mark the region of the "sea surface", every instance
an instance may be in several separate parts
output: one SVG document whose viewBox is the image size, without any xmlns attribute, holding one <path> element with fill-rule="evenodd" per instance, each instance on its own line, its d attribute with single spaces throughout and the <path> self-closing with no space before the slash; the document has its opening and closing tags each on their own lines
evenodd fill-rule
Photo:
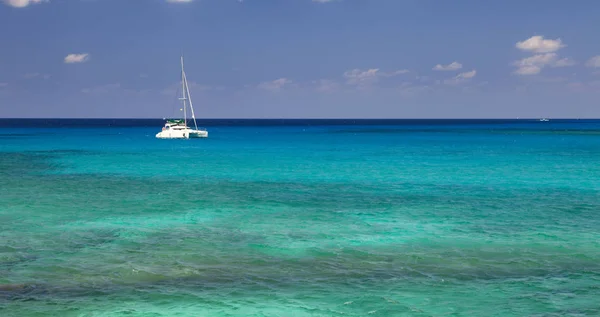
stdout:
<svg viewBox="0 0 600 317">
<path fill-rule="evenodd" d="M 388 120 L 221 120 L 205 121 L 211 137 L 193 140 L 159 140 L 154 137 L 164 123 L 160 120 L 0 120 L 0 316 L 520 316 L 600 316 L 600 121 L 590 120 Z"/>
</svg>

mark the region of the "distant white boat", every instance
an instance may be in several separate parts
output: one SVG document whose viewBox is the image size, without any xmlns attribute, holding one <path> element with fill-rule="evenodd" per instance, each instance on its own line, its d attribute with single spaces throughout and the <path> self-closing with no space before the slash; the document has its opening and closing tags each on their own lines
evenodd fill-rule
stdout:
<svg viewBox="0 0 600 317">
<path fill-rule="evenodd" d="M 196 121 L 194 111 L 186 75 L 184 69 L 183 57 L 181 57 L 181 72 L 182 76 L 181 80 L 182 84 L 182 97 L 178 99 L 183 101 L 183 111 L 184 117 L 182 120 L 173 119 L 167 120 L 161 132 L 157 133 L 155 138 L 166 139 L 178 139 L 201 138 L 208 138 L 208 132 L 204 129 L 198 129 Z M 194 129 L 187 126 L 187 105 L 189 104 L 194 125 Z"/>
<path fill-rule="evenodd" d="M 546 122 L 550 121 L 550 120 L 546 118 L 543 118 L 538 121 L 542 122 Z"/>
</svg>

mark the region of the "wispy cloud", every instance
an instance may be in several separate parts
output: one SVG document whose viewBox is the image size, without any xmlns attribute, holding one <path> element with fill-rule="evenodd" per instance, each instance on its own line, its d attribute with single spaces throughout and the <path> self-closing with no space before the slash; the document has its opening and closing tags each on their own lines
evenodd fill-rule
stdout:
<svg viewBox="0 0 600 317">
<path fill-rule="evenodd" d="M 328 92 L 333 92 L 339 89 L 340 85 L 339 83 L 333 80 L 324 79 L 320 79 L 312 82 L 316 85 L 316 90 L 321 92 L 325 92 L 330 93 Z"/>
<path fill-rule="evenodd" d="M 567 87 L 573 91 L 578 92 L 582 92 L 586 91 L 590 92 L 600 92 L 600 81 L 596 80 L 598 81 L 584 82 L 573 82 L 568 84 Z"/>
<path fill-rule="evenodd" d="M 0 88 L 7 87 L 8 85 L 8 83 L 0 82 Z"/>
<path fill-rule="evenodd" d="M 523 75 L 534 75 L 540 73 L 542 69 L 548 66 L 553 67 L 566 67 L 575 65 L 576 63 L 574 60 L 567 58 L 558 59 L 558 55 L 555 53 L 547 53 L 545 54 L 537 54 L 530 57 L 524 58 L 520 60 L 513 63 L 513 65 L 517 67 L 516 74 Z"/>
<path fill-rule="evenodd" d="M 419 84 L 416 85 L 412 83 L 406 82 L 401 84 L 398 88 L 398 90 L 402 95 L 407 96 L 413 96 L 418 95 L 422 93 L 428 92 L 432 92 L 433 90 L 432 86 Z"/>
<path fill-rule="evenodd" d="M 85 62 L 89 60 L 89 55 L 88 53 L 85 53 L 81 54 L 71 54 L 67 55 L 64 59 L 64 62 L 68 64 L 75 63 L 81 63 Z"/>
<path fill-rule="evenodd" d="M 271 81 L 263 82 L 258 85 L 258 88 L 270 91 L 278 91 L 280 90 L 286 86 L 291 84 L 292 80 L 285 78 L 281 78 Z"/>
<path fill-rule="evenodd" d="M 586 66 L 593 68 L 600 68 L 600 55 L 590 58 L 586 63 Z"/>
<path fill-rule="evenodd" d="M 197 83 L 198 82 L 193 82 L 188 82 L 188 86 L 193 96 L 194 92 L 217 91 L 225 90 L 225 87 L 221 86 L 214 86 Z M 173 96 L 178 93 L 181 94 L 181 82 L 171 84 L 171 85 L 166 88 L 160 91 L 161 94 L 166 95 Z"/>
<path fill-rule="evenodd" d="M 388 78 L 397 76 L 411 72 L 406 69 L 402 69 L 394 71 L 386 72 L 381 71 L 379 68 L 371 68 L 369 69 L 355 69 L 349 70 L 343 73 L 343 77 L 348 85 L 352 85 L 361 88 L 365 88 L 370 87 L 378 83 L 381 78 Z"/>
<path fill-rule="evenodd" d="M 439 71 L 453 71 L 461 69 L 463 66 L 462 64 L 456 61 L 453 62 L 447 65 L 438 64 L 432 68 L 434 69 L 432 70 Z"/>
<path fill-rule="evenodd" d="M 569 81 L 569 77 L 559 76 L 529 76 L 528 79 L 530 82 L 549 83 L 562 83 L 568 81 Z"/>
<path fill-rule="evenodd" d="M 353 85 L 357 85 L 361 86 L 373 84 L 378 81 L 378 75 L 379 69 L 373 68 L 367 70 L 355 69 L 344 72 L 343 76 L 346 80 L 347 84 Z"/>
<path fill-rule="evenodd" d="M 9 6 L 17 8 L 23 8 L 33 4 L 37 4 L 45 2 L 49 2 L 49 0 L 3 0 L 4 3 Z"/>
<path fill-rule="evenodd" d="M 473 70 L 468 72 L 462 73 L 456 76 L 456 78 L 460 78 L 467 79 L 475 77 L 477 72 L 475 71 L 477 70 Z"/>
<path fill-rule="evenodd" d="M 169 3 L 188 3 L 193 2 L 193 0 L 165 0 Z"/>
<path fill-rule="evenodd" d="M 188 86 L 190 90 L 195 91 L 203 91 L 201 92 L 208 91 L 212 91 L 225 90 L 225 87 L 221 86 L 217 86 L 211 85 L 202 84 L 192 81 L 193 82 L 188 82 Z M 179 86 L 180 84 L 181 83 L 176 84 Z"/>
<path fill-rule="evenodd" d="M 564 58 L 557 60 L 553 63 L 550 65 L 553 67 L 566 67 L 573 66 L 577 64 L 577 62 L 569 58 Z"/>
<path fill-rule="evenodd" d="M 462 83 L 471 79 L 476 76 L 477 72 L 476 70 L 471 70 L 473 71 L 465 72 L 461 73 L 454 77 L 455 78 L 449 79 L 444 81 L 445 84 L 449 84 L 454 85 Z"/>
<path fill-rule="evenodd" d="M 410 71 L 406 69 L 400 69 L 402 70 L 398 70 L 386 73 L 381 73 L 382 76 L 388 77 L 392 77 L 404 74 L 411 72 Z"/>
<path fill-rule="evenodd" d="M 47 74 L 35 73 L 26 73 L 28 74 L 24 74 L 22 77 L 26 79 L 31 79 L 38 78 L 47 79 L 51 78 L 51 75 Z"/>
<path fill-rule="evenodd" d="M 540 54 L 534 55 L 530 57 L 524 58 L 520 60 L 513 63 L 518 69 L 514 73 L 521 75 L 532 75 L 540 73 L 543 68 L 557 60 L 557 53 L 547 53 L 545 54 Z"/>
<path fill-rule="evenodd" d="M 111 84 L 107 84 L 95 86 L 87 88 L 81 89 L 81 93 L 89 95 L 120 95 L 124 94 L 129 95 L 145 95 L 151 91 L 147 89 L 139 90 L 123 87 L 120 83 L 113 83 Z"/>
</svg>

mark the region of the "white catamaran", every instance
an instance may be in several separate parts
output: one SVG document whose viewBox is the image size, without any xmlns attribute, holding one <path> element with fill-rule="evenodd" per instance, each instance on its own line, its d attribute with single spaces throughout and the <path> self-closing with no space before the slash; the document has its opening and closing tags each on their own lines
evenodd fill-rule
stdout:
<svg viewBox="0 0 600 317">
<path fill-rule="evenodd" d="M 183 103 L 184 120 L 167 120 L 161 132 L 156 135 L 156 138 L 165 139 L 178 139 L 201 138 L 208 138 L 208 132 L 204 129 L 198 129 L 196 121 L 194 111 L 186 75 L 184 69 L 183 57 L 181 57 L 182 91 L 183 96 L 179 98 Z M 194 129 L 187 126 L 187 105 L 189 104 L 194 125 Z"/>
</svg>

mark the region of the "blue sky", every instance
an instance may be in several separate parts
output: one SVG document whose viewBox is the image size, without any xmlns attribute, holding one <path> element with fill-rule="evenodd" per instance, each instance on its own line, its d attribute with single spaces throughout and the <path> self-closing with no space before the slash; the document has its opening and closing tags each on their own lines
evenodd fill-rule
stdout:
<svg viewBox="0 0 600 317">
<path fill-rule="evenodd" d="M 177 115 L 176 98 L 179 76 L 179 55 L 184 54 L 197 117 L 220 118 L 431 118 L 600 117 L 600 43 L 596 34 L 600 28 L 600 1 L 522 1 L 344 0 L 190 0 L 0 0 L 0 117 L 150 117 L 159 118 Z"/>
</svg>

